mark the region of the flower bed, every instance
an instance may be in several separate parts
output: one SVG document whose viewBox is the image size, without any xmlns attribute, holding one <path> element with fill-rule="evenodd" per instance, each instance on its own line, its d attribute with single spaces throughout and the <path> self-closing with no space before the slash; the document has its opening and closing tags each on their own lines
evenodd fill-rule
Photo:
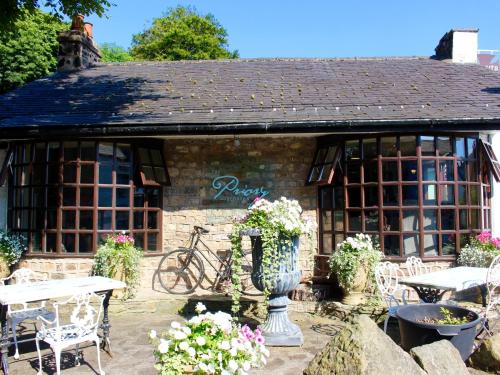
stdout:
<svg viewBox="0 0 500 375">
<path fill-rule="evenodd" d="M 457 263 L 462 266 L 479 267 L 488 267 L 493 259 L 498 255 L 500 255 L 500 238 L 496 238 L 492 236 L 491 232 L 487 231 L 483 231 L 479 235 L 470 238 L 469 242 L 461 251 L 457 259 Z"/>
</svg>

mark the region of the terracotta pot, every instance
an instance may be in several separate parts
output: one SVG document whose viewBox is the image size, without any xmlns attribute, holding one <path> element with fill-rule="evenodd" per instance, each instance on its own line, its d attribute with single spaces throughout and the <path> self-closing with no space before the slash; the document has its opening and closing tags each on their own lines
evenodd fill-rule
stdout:
<svg viewBox="0 0 500 375">
<path fill-rule="evenodd" d="M 344 297 L 341 303 L 348 305 L 357 305 L 365 301 L 365 297 L 364 292 L 366 288 L 368 279 L 367 265 L 361 264 L 356 275 L 354 280 L 354 284 L 350 290 L 348 291 L 341 287 Z"/>
<path fill-rule="evenodd" d="M 72 19 L 71 30 L 79 31 L 83 31 L 84 29 L 84 16 L 81 14 L 75 14 Z"/>
</svg>

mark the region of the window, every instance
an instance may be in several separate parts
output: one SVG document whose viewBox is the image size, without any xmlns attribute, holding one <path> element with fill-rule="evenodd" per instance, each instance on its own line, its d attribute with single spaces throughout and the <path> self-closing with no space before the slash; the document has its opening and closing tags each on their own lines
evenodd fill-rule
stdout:
<svg viewBox="0 0 500 375">
<path fill-rule="evenodd" d="M 331 183 L 333 176 L 334 170 L 334 166 L 338 160 L 340 153 L 340 148 L 335 145 L 331 146 L 319 147 L 314 158 L 314 161 L 309 173 L 307 181 L 307 184 L 318 184 Z"/>
<path fill-rule="evenodd" d="M 485 161 L 488 165 L 494 177 L 497 182 L 500 182 L 500 164 L 492 148 L 491 144 L 485 141 L 481 140 L 480 141 L 480 146 L 485 158 Z"/>
<path fill-rule="evenodd" d="M 12 145 L 12 174 L 9 180 L 9 230 L 25 235 L 30 253 L 50 253 L 84 255 L 93 253 L 101 242 L 111 233 L 119 231 L 126 231 L 134 235 L 138 246 L 150 251 L 157 251 L 161 244 L 161 212 L 162 194 L 161 185 L 144 187 L 141 181 L 135 184 L 134 177 L 136 154 L 131 144 L 119 142 L 86 141 L 41 142 Z M 152 146 L 148 150 L 153 154 L 160 151 Z M 166 169 L 162 175 L 167 176 Z"/>
<path fill-rule="evenodd" d="M 155 149 L 140 147 L 138 147 L 139 171 L 142 183 L 145 186 L 170 186 L 170 181 L 165 164 L 162 152 L 160 149 Z"/>
<path fill-rule="evenodd" d="M 338 141 L 338 137 L 332 142 L 342 155 L 334 167 L 335 173 L 326 185 L 319 187 L 318 194 L 320 233 L 320 254 L 329 255 L 340 241 L 359 232 L 371 234 L 378 242 L 387 257 L 406 257 L 414 255 L 422 257 L 454 256 L 469 236 L 482 230 L 490 228 L 490 210 L 491 188 L 489 173 L 500 167 L 489 145 L 479 140 L 477 135 L 454 136 L 446 135 L 408 135 L 401 136 L 365 137 Z M 328 146 L 328 138 L 320 139 L 321 149 L 326 150 Z M 321 163 L 317 156 L 311 170 Z M 312 182 L 310 173 L 307 183 Z"/>
</svg>

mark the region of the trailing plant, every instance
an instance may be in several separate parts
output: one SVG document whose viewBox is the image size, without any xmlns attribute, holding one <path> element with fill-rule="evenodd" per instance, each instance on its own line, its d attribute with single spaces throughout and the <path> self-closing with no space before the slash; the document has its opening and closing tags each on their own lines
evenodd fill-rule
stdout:
<svg viewBox="0 0 500 375">
<path fill-rule="evenodd" d="M 431 324 L 440 324 L 455 325 L 459 325 L 468 323 L 473 320 L 469 316 L 459 317 L 455 317 L 452 312 L 448 309 L 444 307 L 440 307 L 440 311 L 443 316 L 443 319 L 424 317 L 423 319 L 417 320 L 417 322 Z"/>
<path fill-rule="evenodd" d="M 99 247 L 94 258 L 94 262 L 91 274 L 97 276 L 102 276 L 112 278 L 118 275 L 122 277 L 127 286 L 124 294 L 123 299 L 129 299 L 134 297 L 139 281 L 140 271 L 140 262 L 143 254 L 141 249 L 134 246 L 135 241 L 133 237 L 122 233 L 110 235 L 106 238 L 105 243 Z"/>
<path fill-rule="evenodd" d="M 154 346 L 155 368 L 160 375 L 183 374 L 189 371 L 198 374 L 248 374 L 250 369 L 260 367 L 266 364 L 269 352 L 265 345 L 264 337 L 259 329 L 253 331 L 246 325 L 237 325 L 229 314 L 219 311 L 214 314 L 209 312 L 203 313 L 207 308 L 199 302 L 196 307 L 197 314 L 188 321 L 182 324 L 175 321 L 171 323 L 170 328 L 167 332 L 160 334 L 153 330 L 149 334 L 151 342 Z"/>
<path fill-rule="evenodd" d="M 366 267 L 369 283 L 373 285 L 374 277 L 374 271 L 376 264 L 380 262 L 383 256 L 378 244 L 373 242 L 369 235 L 358 233 L 354 237 L 350 237 L 338 244 L 335 251 L 330 258 L 329 263 L 331 272 L 336 275 L 340 286 L 347 292 L 351 291 L 355 283 L 355 278 L 359 269 L 362 265 Z"/>
<path fill-rule="evenodd" d="M 286 256 L 285 252 L 292 243 L 292 238 L 304 234 L 310 235 L 315 227 L 313 220 L 302 218 L 302 209 L 297 201 L 282 197 L 274 202 L 261 198 L 256 198 L 243 217 L 237 218 L 230 237 L 231 241 L 233 262 L 232 283 L 232 296 L 233 302 L 232 311 L 237 314 L 240 308 L 241 286 L 240 274 L 242 273 L 242 261 L 243 255 L 241 233 L 245 231 L 253 231 L 258 234 L 262 245 L 262 266 L 264 295 L 267 302 L 273 280 L 277 277 L 277 272 L 281 263 Z"/>
<path fill-rule="evenodd" d="M 461 250 L 456 262 L 461 266 L 480 267 L 488 267 L 496 256 L 500 254 L 500 238 L 492 237 L 491 232 L 487 231 L 484 231 L 479 234 L 470 238 L 468 243 Z"/>
<path fill-rule="evenodd" d="M 18 263 L 22 255 L 27 249 L 25 245 L 26 238 L 21 235 L 10 233 L 5 232 L 0 230 L 0 254 L 9 266 L 12 266 Z"/>
</svg>

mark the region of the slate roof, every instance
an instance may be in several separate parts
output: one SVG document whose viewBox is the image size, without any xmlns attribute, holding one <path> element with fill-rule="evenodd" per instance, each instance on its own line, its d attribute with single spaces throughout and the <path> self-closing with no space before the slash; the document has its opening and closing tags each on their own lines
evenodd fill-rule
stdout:
<svg viewBox="0 0 500 375">
<path fill-rule="evenodd" d="M 33 134 L 44 128 L 56 129 L 81 127 L 91 133 L 93 129 L 120 129 L 131 134 L 139 132 L 157 134 L 228 132 L 240 129 L 270 131 L 296 131 L 326 129 L 347 131 L 358 125 L 370 128 L 388 124 L 401 130 L 403 124 L 421 124 L 445 126 L 444 124 L 474 124 L 500 130 L 500 75 L 478 65 L 462 65 L 425 58 L 384 58 L 377 59 L 249 59 L 214 61 L 142 62 L 103 64 L 73 73 L 57 73 L 47 78 L 38 80 L 0 97 L 0 132 L 32 129 Z"/>
</svg>

